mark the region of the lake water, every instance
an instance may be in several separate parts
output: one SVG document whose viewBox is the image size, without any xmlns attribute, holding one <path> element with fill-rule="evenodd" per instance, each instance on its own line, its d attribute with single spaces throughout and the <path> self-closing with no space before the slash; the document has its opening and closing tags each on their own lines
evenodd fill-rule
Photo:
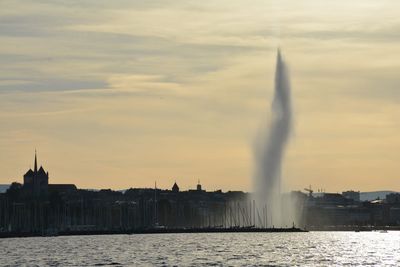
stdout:
<svg viewBox="0 0 400 267">
<path fill-rule="evenodd" d="M 307 266 L 352 266 L 357 265 L 400 266 L 400 232 L 390 232 L 386 233 L 374 232 L 311 232 L 307 233 L 222 233 L 131 235 L 76 236 L 54 237 L 0 239 L 0 266 L 175 266 L 202 266 L 206 265 L 223 266 L 292 266 L 296 265 Z"/>
</svg>

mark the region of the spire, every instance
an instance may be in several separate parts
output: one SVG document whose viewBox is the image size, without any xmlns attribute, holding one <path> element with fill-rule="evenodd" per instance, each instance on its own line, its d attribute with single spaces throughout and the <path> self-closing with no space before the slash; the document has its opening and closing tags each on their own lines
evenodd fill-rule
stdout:
<svg viewBox="0 0 400 267">
<path fill-rule="evenodd" d="M 174 192 L 179 192 L 179 188 L 176 182 L 176 180 L 172 188 L 173 193 Z"/>
<path fill-rule="evenodd" d="M 37 170 L 37 153 L 35 148 L 35 152 L 34 167 L 34 171 L 36 174 Z"/>
</svg>

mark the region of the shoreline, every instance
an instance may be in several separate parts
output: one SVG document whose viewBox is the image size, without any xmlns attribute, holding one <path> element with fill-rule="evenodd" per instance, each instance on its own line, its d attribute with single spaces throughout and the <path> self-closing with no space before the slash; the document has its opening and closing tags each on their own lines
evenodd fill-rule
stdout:
<svg viewBox="0 0 400 267">
<path fill-rule="evenodd" d="M 169 234 L 202 233 L 282 233 L 286 232 L 290 233 L 297 232 L 309 232 L 303 229 L 293 227 L 289 228 L 263 228 L 241 227 L 236 228 L 155 228 L 132 230 L 118 230 L 114 231 L 110 230 L 76 231 L 62 231 L 55 233 L 48 233 L 50 234 L 42 233 L 33 233 L 11 232 L 4 232 L 0 233 L 0 238 L 7 238 L 30 237 L 41 237 L 64 236 L 73 236 L 96 235 L 113 235 L 124 234 L 128 235 L 145 234 Z"/>
<path fill-rule="evenodd" d="M 7 232 L 0 232 L 0 239 L 7 238 L 45 237 L 68 236 L 79 236 L 102 235 L 129 235 L 152 234 L 180 234 L 203 233 L 295 233 L 318 232 L 322 232 L 326 231 L 333 232 L 362 232 L 385 231 L 400 231 L 400 226 L 387 226 L 365 227 L 356 227 L 312 227 L 304 229 L 294 227 L 286 228 L 256 228 L 252 227 L 222 228 L 154 228 L 131 230 L 92 230 L 62 231 L 54 233 L 41 233 Z"/>
</svg>

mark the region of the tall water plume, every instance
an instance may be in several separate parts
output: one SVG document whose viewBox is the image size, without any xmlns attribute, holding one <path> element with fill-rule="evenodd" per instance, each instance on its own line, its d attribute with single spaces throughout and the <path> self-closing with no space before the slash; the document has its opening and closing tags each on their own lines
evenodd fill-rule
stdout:
<svg viewBox="0 0 400 267">
<path fill-rule="evenodd" d="M 281 178 L 282 162 L 287 144 L 291 135 L 292 125 L 292 116 L 291 91 L 288 70 L 279 50 L 278 49 L 277 56 L 275 79 L 274 96 L 272 104 L 272 115 L 271 120 L 267 126 L 256 139 L 255 154 L 255 168 L 254 181 L 257 206 L 257 210 L 266 210 L 265 220 L 268 221 L 263 225 L 273 226 L 284 226 L 290 224 L 294 221 L 292 214 L 292 204 L 287 205 L 287 201 L 283 201 L 281 187 Z"/>
</svg>

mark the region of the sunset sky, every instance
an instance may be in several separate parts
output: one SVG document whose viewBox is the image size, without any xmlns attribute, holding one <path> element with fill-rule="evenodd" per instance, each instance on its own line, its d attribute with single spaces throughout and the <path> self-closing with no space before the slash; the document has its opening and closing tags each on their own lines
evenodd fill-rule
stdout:
<svg viewBox="0 0 400 267">
<path fill-rule="evenodd" d="M 255 138 L 261 126 L 269 121 L 276 51 L 279 46 L 290 68 L 295 117 L 294 132 L 287 149 L 282 175 L 287 190 L 297 190 L 310 186 L 334 192 L 350 189 L 365 191 L 389 189 L 400 191 L 400 0 L 279 1 L 189 0 L 138 1 L 134 0 L 92 0 L 82 1 L 40 0 L 34 1 L 2 0 L 0 8 L 0 185 L 22 180 L 22 175 L 33 165 L 34 149 L 38 149 L 38 160 L 50 174 L 50 183 L 73 183 L 82 188 L 106 188 L 153 187 L 155 179 L 160 188 L 170 188 L 175 180 L 182 189 L 194 188 L 199 178 L 206 190 L 252 190 Z"/>
</svg>

